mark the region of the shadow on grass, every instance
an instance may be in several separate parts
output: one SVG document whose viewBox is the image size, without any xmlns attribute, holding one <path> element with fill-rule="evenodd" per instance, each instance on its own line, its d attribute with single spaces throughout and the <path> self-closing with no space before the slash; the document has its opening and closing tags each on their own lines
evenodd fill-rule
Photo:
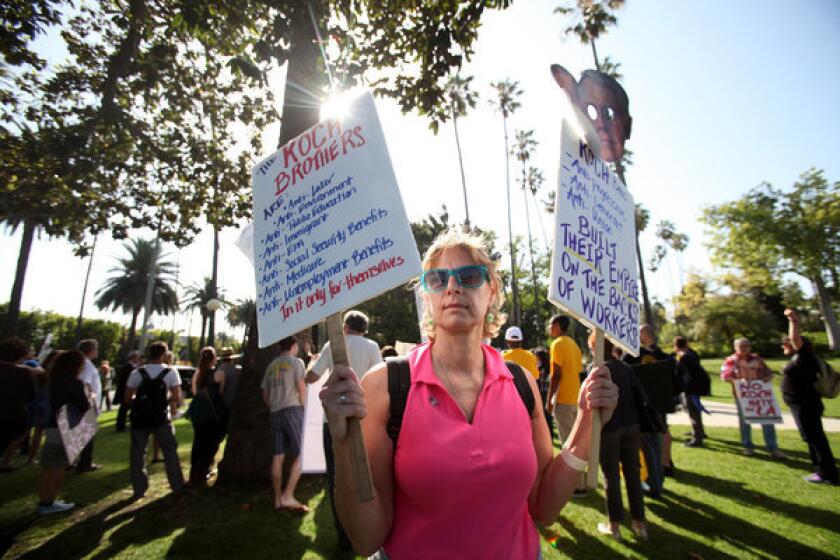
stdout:
<svg viewBox="0 0 840 560">
<path fill-rule="evenodd" d="M 749 460 L 761 461 L 782 464 L 794 469 L 799 469 L 809 473 L 814 469 L 807 451 L 783 449 L 788 458 L 782 460 L 774 458 L 767 454 L 760 448 L 757 445 L 755 453 Z M 740 455 L 744 449 L 739 440 L 735 441 L 724 439 L 715 439 L 715 446 L 708 446 L 708 448 L 714 451 L 721 451 Z"/>
<path fill-rule="evenodd" d="M 830 531 L 836 531 L 840 524 L 840 514 L 834 511 L 817 509 L 812 506 L 805 507 L 789 501 L 780 500 L 770 495 L 747 489 L 742 483 L 704 475 L 692 472 L 683 472 L 681 478 L 681 482 L 697 486 L 717 495 L 726 497 L 736 501 L 747 507 L 761 507 L 804 524 L 820 527 Z"/>
<path fill-rule="evenodd" d="M 819 550 L 787 538 L 766 529 L 762 526 L 768 519 L 757 518 L 758 525 L 744 519 L 730 515 L 705 503 L 699 502 L 685 496 L 666 492 L 660 502 L 648 504 L 648 508 L 662 518 L 679 527 L 690 527 L 693 532 L 702 535 L 713 535 L 730 543 L 733 547 L 743 550 L 759 550 L 768 557 L 827 559 L 834 557 Z M 697 544 L 702 547 L 711 551 L 706 557 L 721 557 L 721 551 Z M 737 493 L 744 490 L 734 483 L 732 490 Z M 709 477 L 703 477 L 711 481 L 718 481 Z"/>
</svg>

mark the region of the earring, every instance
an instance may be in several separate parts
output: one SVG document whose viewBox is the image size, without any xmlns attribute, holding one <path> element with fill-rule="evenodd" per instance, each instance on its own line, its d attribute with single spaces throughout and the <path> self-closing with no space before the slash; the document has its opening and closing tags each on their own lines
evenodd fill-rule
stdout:
<svg viewBox="0 0 840 560">
<path fill-rule="evenodd" d="M 485 318 L 485 322 L 488 324 L 492 324 L 495 320 L 495 316 L 492 312 L 488 312 Z"/>
<path fill-rule="evenodd" d="M 435 323 L 433 319 L 431 318 L 429 318 L 426 322 L 427 329 L 432 330 L 434 329 L 435 325 Z"/>
</svg>

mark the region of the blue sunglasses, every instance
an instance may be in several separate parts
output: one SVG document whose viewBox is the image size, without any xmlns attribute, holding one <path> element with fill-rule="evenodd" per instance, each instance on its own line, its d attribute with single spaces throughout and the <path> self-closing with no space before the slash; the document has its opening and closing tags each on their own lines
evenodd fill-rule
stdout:
<svg viewBox="0 0 840 560">
<path fill-rule="evenodd" d="M 420 283 L 427 292 L 436 293 L 443 291 L 447 286 L 449 281 L 449 277 L 453 276 L 460 287 L 474 289 L 479 287 L 486 281 L 490 280 L 489 273 L 487 267 L 483 265 L 470 265 L 452 269 L 431 269 L 423 272 L 420 278 Z"/>
</svg>

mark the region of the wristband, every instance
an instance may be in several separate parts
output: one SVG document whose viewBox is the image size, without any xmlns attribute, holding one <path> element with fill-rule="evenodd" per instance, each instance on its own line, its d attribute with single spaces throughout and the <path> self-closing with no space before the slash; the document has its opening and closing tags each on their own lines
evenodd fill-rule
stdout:
<svg viewBox="0 0 840 560">
<path fill-rule="evenodd" d="M 561 457 L 563 460 L 569 467 L 578 472 L 582 472 L 587 468 L 588 462 L 579 458 L 572 453 L 568 448 L 564 447 L 561 452 Z"/>
</svg>

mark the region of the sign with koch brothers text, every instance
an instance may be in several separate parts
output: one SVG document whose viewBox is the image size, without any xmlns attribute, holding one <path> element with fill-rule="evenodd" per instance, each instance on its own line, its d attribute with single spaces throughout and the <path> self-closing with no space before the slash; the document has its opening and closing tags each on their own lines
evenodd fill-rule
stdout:
<svg viewBox="0 0 840 560">
<path fill-rule="evenodd" d="M 615 174 L 573 130 L 564 118 L 561 128 L 561 159 L 555 206 L 555 234 L 548 299 L 589 327 L 601 329 L 617 345 L 634 356 L 639 354 L 639 301 L 635 247 L 635 206 L 631 195 Z"/>
<path fill-rule="evenodd" d="M 254 256 L 257 296 L 259 346 L 264 347 L 316 323 L 332 314 L 340 312 L 405 283 L 421 272 L 420 260 L 397 184 L 372 96 L 368 91 L 352 101 L 344 117 L 323 120 L 289 142 L 253 168 L 254 214 Z"/>
</svg>

